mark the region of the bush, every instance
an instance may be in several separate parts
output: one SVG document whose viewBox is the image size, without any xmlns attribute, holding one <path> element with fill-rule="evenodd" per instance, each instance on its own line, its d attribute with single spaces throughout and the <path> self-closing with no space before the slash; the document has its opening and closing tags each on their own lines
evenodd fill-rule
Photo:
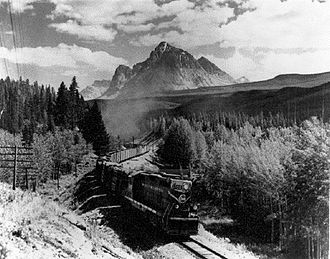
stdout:
<svg viewBox="0 0 330 259">
<path fill-rule="evenodd" d="M 69 130 L 57 130 L 53 133 L 49 132 L 45 134 L 35 134 L 34 138 L 34 142 L 32 145 L 34 153 L 34 158 L 33 158 L 35 166 L 38 168 L 38 180 L 45 181 L 51 177 L 56 170 L 60 169 L 63 164 L 67 164 L 72 168 L 73 165 L 81 160 L 83 156 L 91 151 L 91 147 L 87 145 L 81 134 L 77 132 Z"/>
</svg>

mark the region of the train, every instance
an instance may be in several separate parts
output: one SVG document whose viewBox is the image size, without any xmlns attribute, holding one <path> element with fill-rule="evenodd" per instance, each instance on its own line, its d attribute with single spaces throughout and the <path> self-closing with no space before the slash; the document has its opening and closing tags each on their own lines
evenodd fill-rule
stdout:
<svg viewBox="0 0 330 259">
<path fill-rule="evenodd" d="M 139 146 L 132 148 L 122 150 L 111 152 L 106 156 L 106 159 L 111 162 L 119 163 L 123 161 L 127 160 L 133 157 L 141 155 L 147 153 L 149 150 L 154 148 L 154 146 L 152 145 L 139 145 Z"/>
<path fill-rule="evenodd" d="M 188 236 L 198 234 L 198 229 L 199 219 L 197 215 L 197 205 L 192 202 L 192 181 L 188 175 L 180 174 L 171 174 L 163 172 L 149 172 L 145 171 L 129 172 L 125 172 L 118 163 L 111 162 L 101 158 L 97 160 L 96 169 L 102 184 L 110 194 L 117 197 L 122 203 L 126 207 L 132 208 L 139 211 L 148 221 L 168 235 L 173 236 Z"/>
</svg>

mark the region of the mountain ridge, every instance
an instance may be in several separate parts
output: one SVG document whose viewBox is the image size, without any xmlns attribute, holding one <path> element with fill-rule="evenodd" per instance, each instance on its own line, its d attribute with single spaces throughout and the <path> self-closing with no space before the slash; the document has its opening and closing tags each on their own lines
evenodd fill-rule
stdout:
<svg viewBox="0 0 330 259">
<path fill-rule="evenodd" d="M 194 89 L 201 87 L 207 87 L 217 85 L 229 85 L 236 82 L 230 75 L 223 71 L 210 61 L 203 57 L 196 59 L 188 52 L 179 48 L 172 46 L 166 42 L 161 42 L 150 54 L 146 60 L 135 64 L 132 68 L 122 65 L 118 66 L 111 81 L 110 88 L 99 98 L 110 99 L 114 96 L 118 96 L 121 98 L 144 96 L 151 93 L 175 90 Z"/>
</svg>

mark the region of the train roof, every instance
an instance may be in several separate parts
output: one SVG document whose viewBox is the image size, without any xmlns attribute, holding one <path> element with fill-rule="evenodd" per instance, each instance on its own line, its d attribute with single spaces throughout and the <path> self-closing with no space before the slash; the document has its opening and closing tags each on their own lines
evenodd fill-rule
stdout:
<svg viewBox="0 0 330 259">
<path fill-rule="evenodd" d="M 171 174 L 160 171 L 158 172 L 152 171 L 148 171 L 143 170 L 139 171 L 135 171 L 129 174 L 129 177 L 133 177 L 139 175 L 151 176 L 156 177 L 167 179 L 169 178 L 174 179 L 191 180 L 191 178 L 185 175 L 175 174 Z"/>
</svg>

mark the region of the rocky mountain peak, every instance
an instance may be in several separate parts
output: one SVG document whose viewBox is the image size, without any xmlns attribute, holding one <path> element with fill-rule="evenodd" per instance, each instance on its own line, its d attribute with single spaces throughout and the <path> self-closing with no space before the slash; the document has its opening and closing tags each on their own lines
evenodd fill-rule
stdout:
<svg viewBox="0 0 330 259">
<path fill-rule="evenodd" d="M 227 85 L 235 83 L 234 79 L 211 62 L 207 58 L 203 57 L 197 60 L 188 52 L 182 49 L 175 47 L 164 41 L 159 43 L 151 53 L 147 59 L 134 65 L 132 69 L 124 65 L 120 65 L 116 70 L 109 88 L 103 97 L 114 96 L 118 93 L 122 97 L 134 95 L 147 95 L 154 92 L 159 92 L 173 90 L 192 89 L 200 87 L 223 85 Z"/>
<path fill-rule="evenodd" d="M 166 51 L 166 50 L 170 48 L 170 45 L 166 42 L 164 41 L 160 43 L 159 44 L 155 49 L 155 51 L 161 54 Z"/>
<path fill-rule="evenodd" d="M 129 67 L 125 65 L 119 65 L 116 70 L 114 74 L 111 82 L 110 87 L 115 87 L 119 89 L 123 86 L 124 83 L 132 77 L 133 73 L 132 69 Z"/>
</svg>

